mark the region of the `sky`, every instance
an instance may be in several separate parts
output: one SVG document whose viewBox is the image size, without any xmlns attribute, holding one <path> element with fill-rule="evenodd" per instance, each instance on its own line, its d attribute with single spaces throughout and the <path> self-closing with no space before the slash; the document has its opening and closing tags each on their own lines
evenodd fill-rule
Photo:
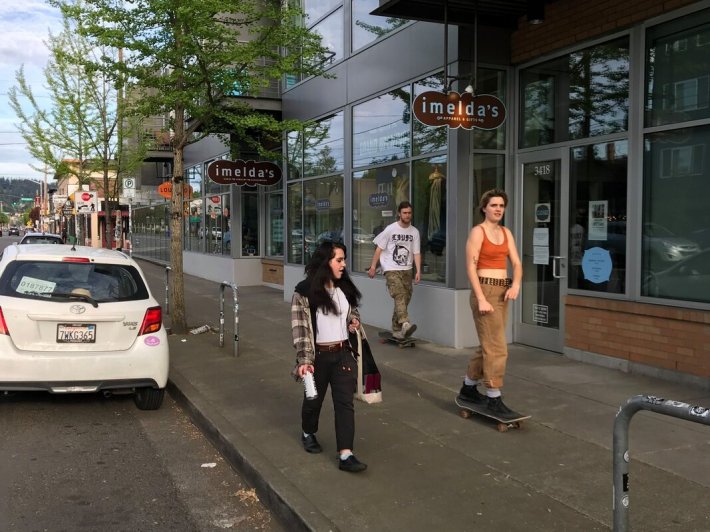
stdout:
<svg viewBox="0 0 710 532">
<path fill-rule="evenodd" d="M 45 45 L 50 31 L 56 34 L 61 30 L 61 18 L 58 11 L 42 0 L 23 0 L 19 2 L 6 1 L 0 3 L 0 82 L 0 177 L 38 179 L 44 179 L 44 174 L 33 169 L 30 165 L 41 166 L 38 162 L 33 160 L 28 152 L 24 141 L 17 131 L 18 120 L 9 103 L 9 89 L 16 85 L 16 72 L 24 65 L 26 77 L 40 105 L 47 100 L 44 94 L 44 69 L 47 64 L 49 53 Z"/>
</svg>

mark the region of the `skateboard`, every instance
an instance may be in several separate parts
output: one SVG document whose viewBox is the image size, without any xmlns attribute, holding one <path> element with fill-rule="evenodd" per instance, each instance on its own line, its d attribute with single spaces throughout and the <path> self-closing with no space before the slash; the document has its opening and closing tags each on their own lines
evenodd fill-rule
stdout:
<svg viewBox="0 0 710 532">
<path fill-rule="evenodd" d="M 467 419 L 473 416 L 473 414 L 477 414 L 495 421 L 499 432 L 505 432 L 510 428 L 521 428 L 522 421 L 532 418 L 530 415 L 525 415 L 514 412 L 517 416 L 513 419 L 502 419 L 491 414 L 484 405 L 473 403 L 461 398 L 461 396 L 457 396 L 455 400 L 456 404 L 460 407 L 459 413 L 461 417 Z"/>
<path fill-rule="evenodd" d="M 411 347 L 415 347 L 415 339 L 411 337 L 401 339 L 394 337 L 390 331 L 381 331 L 378 333 L 380 338 L 380 343 L 387 343 L 387 342 L 395 344 L 400 348 Z"/>
</svg>

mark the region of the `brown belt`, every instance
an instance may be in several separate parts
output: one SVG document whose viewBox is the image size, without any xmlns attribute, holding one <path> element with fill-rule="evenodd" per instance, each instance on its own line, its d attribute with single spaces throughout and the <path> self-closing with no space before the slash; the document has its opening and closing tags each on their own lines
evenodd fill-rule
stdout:
<svg viewBox="0 0 710 532">
<path fill-rule="evenodd" d="M 479 284 L 485 284 L 495 286 L 500 286 L 509 287 L 512 283 L 512 279 L 508 278 L 499 278 L 479 277 Z"/>
<path fill-rule="evenodd" d="M 335 352 L 340 351 L 346 349 L 347 345 L 347 341 L 342 341 L 337 343 L 331 344 L 316 344 L 316 350 L 322 352 Z"/>
</svg>

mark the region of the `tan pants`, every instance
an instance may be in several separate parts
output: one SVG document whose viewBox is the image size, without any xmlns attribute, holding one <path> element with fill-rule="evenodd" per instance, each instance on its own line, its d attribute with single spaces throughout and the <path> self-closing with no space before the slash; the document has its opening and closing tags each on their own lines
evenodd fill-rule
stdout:
<svg viewBox="0 0 710 532">
<path fill-rule="evenodd" d="M 408 305 L 412 297 L 413 285 L 413 270 L 395 270 L 385 272 L 386 284 L 388 291 L 394 302 L 394 306 L 392 318 L 392 331 L 400 331 L 403 323 L 410 321 L 408 315 Z"/>
<path fill-rule="evenodd" d="M 508 305 L 504 298 L 507 287 L 503 286 L 482 285 L 481 288 L 486 299 L 495 310 L 491 313 L 481 314 L 478 310 L 478 303 L 473 291 L 471 291 L 470 305 L 480 345 L 470 359 L 467 370 L 467 376 L 474 380 L 481 380 L 487 388 L 502 388 L 508 355 L 507 343 L 505 335 L 505 328 L 507 320 Z"/>
</svg>

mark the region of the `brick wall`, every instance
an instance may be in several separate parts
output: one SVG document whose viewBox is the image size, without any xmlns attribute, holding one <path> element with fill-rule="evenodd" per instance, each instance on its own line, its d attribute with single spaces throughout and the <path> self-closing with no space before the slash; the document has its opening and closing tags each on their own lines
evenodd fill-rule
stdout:
<svg viewBox="0 0 710 532">
<path fill-rule="evenodd" d="M 697 2 L 690 0 L 600 0 L 596 1 L 558 0 L 545 6 L 545 22 L 538 25 L 530 25 L 524 16 L 518 22 L 519 29 L 513 33 L 511 41 L 511 60 L 513 64 L 525 62 L 558 49 L 567 47 L 602 35 L 620 31 L 645 20 Z"/>
<path fill-rule="evenodd" d="M 685 373 L 701 377 L 710 377 L 710 311 L 694 310 L 680 308 L 570 295 L 565 298 L 565 346 L 578 350 L 605 355 L 651 366 Z"/>
</svg>

